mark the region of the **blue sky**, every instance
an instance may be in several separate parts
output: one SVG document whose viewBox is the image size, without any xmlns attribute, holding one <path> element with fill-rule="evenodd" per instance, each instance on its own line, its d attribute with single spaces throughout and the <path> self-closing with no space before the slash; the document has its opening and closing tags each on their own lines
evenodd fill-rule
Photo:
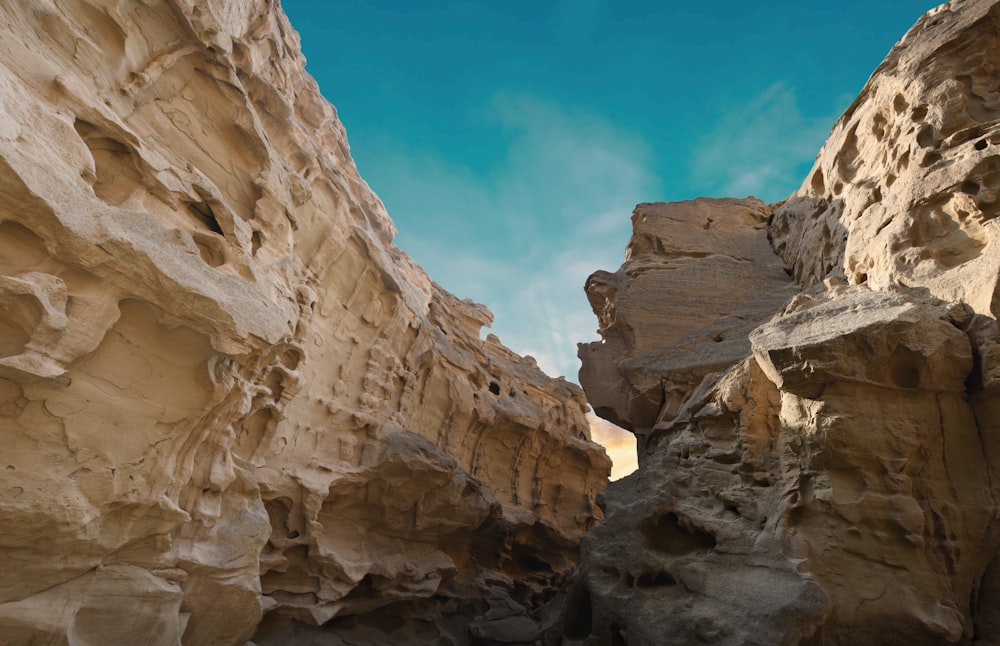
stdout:
<svg viewBox="0 0 1000 646">
<path fill-rule="evenodd" d="M 767 201 L 777 201 L 798 187 L 832 126 L 894 43 L 935 2 L 910 0 L 731 2 L 552 1 L 436 2 L 281 0 L 301 38 L 308 69 L 345 124 L 359 171 L 385 203 L 400 232 L 395 243 L 418 261 L 436 282 L 458 295 L 486 304 L 496 316 L 492 331 L 517 352 L 535 355 L 546 372 L 577 380 L 576 342 L 595 340 L 596 323 L 581 287 L 592 270 L 618 268 L 630 231 L 630 214 L 635 203 L 709 196 L 757 196 Z"/>
</svg>

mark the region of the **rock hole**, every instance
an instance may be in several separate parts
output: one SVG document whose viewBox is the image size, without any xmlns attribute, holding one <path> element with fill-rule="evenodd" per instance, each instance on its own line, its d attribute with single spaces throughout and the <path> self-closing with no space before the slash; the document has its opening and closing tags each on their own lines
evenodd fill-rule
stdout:
<svg viewBox="0 0 1000 646">
<path fill-rule="evenodd" d="M 676 580 L 668 573 L 664 572 L 660 572 L 654 575 L 651 575 L 647 573 L 640 575 L 636 580 L 636 586 L 640 588 L 658 587 L 661 586 L 676 585 Z"/>
<path fill-rule="evenodd" d="M 961 186 L 960 190 L 964 193 L 972 195 L 977 195 L 980 189 L 980 185 L 976 182 L 972 180 L 966 180 Z"/>
<path fill-rule="evenodd" d="M 223 231 L 211 207 L 206 202 L 189 202 L 188 205 L 189 212 L 200 222 L 211 231 L 217 234 L 224 236 Z"/>
<path fill-rule="evenodd" d="M 295 539 L 299 537 L 300 537 L 300 532 L 296 530 L 293 530 L 288 533 L 287 537 L 290 539 Z"/>
<path fill-rule="evenodd" d="M 712 550 L 716 545 L 716 538 L 711 534 L 695 527 L 686 527 L 675 512 L 668 512 L 644 524 L 641 530 L 647 541 L 653 549 L 672 554 L 685 554 L 690 552 Z"/>
<path fill-rule="evenodd" d="M 106 134 L 94 124 L 78 119 L 74 123 L 74 128 L 89 150 L 95 167 L 92 187 L 98 198 L 114 206 L 122 205 L 142 184 L 142 178 L 137 161 L 137 156 L 130 146 Z"/>
<path fill-rule="evenodd" d="M 721 334 L 717 334 L 712 337 L 712 341 L 716 343 L 722 342 L 724 340 L 724 336 Z"/>
<path fill-rule="evenodd" d="M 192 236 L 201 256 L 205 263 L 212 267 L 220 267 L 226 263 L 226 256 L 224 244 L 220 238 L 214 235 L 210 235 L 199 231 L 195 231 Z"/>
<path fill-rule="evenodd" d="M 262 245 L 262 238 L 260 232 L 256 230 L 254 230 L 251 237 L 252 254 L 255 258 Z"/>
<path fill-rule="evenodd" d="M 915 122 L 922 122 L 927 115 L 928 111 L 928 106 L 922 104 L 922 106 L 915 107 L 911 113 L 911 120 Z"/>
<path fill-rule="evenodd" d="M 496 395 L 500 395 L 500 385 L 496 382 L 490 382 L 488 389 L 492 394 Z"/>
<path fill-rule="evenodd" d="M 813 190 L 817 195 L 825 195 L 825 183 L 823 174 L 821 169 L 817 169 L 812 177 L 811 184 Z"/>
<path fill-rule="evenodd" d="M 905 98 L 902 94 L 897 94 L 894 98 L 893 102 L 893 106 L 894 110 L 897 114 L 901 114 L 908 108 L 908 103 Z"/>
<path fill-rule="evenodd" d="M 856 275 L 855 280 L 855 284 L 859 285 L 867 282 L 868 278 L 867 273 L 861 273 Z"/>
<path fill-rule="evenodd" d="M 921 147 L 928 148 L 937 148 L 939 144 L 937 138 L 936 129 L 932 124 L 927 124 L 917 133 L 917 142 Z"/>
<path fill-rule="evenodd" d="M 740 512 L 737 505 L 730 503 L 726 503 L 724 506 L 724 511 L 732 513 L 737 516 L 741 516 Z"/>
<path fill-rule="evenodd" d="M 982 140 L 977 141 L 974 145 L 975 150 L 983 150 L 988 146 L 988 142 L 984 139 L 980 139 Z"/>
<path fill-rule="evenodd" d="M 887 120 L 882 114 L 876 114 L 873 119 L 872 132 L 878 141 L 882 141 L 885 137 L 886 133 Z"/>
<path fill-rule="evenodd" d="M 573 599 L 568 605 L 565 636 L 572 639 L 584 639 L 590 636 L 593 627 L 592 604 L 590 592 L 584 589 L 575 594 Z"/>
<path fill-rule="evenodd" d="M 293 347 L 285 350 L 282 354 L 280 360 L 282 364 L 290 370 L 295 370 L 298 366 L 303 357 L 302 351 Z"/>
</svg>

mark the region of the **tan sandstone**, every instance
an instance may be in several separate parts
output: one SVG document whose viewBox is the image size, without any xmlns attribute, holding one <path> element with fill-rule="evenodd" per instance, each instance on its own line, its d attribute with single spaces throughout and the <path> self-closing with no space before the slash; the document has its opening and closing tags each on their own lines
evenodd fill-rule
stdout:
<svg viewBox="0 0 1000 646">
<path fill-rule="evenodd" d="M 638 206 L 625 262 L 616 273 L 596 272 L 586 285 L 604 341 L 581 347 L 581 382 L 599 414 L 636 432 L 642 447 L 638 472 L 612 485 L 598 498 L 607 518 L 583 539 L 580 571 L 544 615 L 546 644 L 688 644 L 1000 644 L 1000 536 L 998 352 L 996 203 L 1000 105 L 1000 4 L 993 0 L 950 2 L 924 16 L 890 53 L 833 131 L 801 189 L 772 209 L 754 200 L 713 200 Z M 736 270 L 733 248 L 753 261 Z"/>
<path fill-rule="evenodd" d="M 538 631 L 527 615 L 575 564 L 577 540 L 599 515 L 593 500 L 606 483 L 610 461 L 589 438 L 583 392 L 479 333 L 492 319 L 487 309 L 444 292 L 391 242 L 395 231 L 380 202 L 356 173 L 341 123 L 305 71 L 296 36 L 276 2 L 33 0 L 0 4 L 0 433 L 0 644 L 130 644 L 343 643 L 510 643 L 533 640 Z"/>
</svg>

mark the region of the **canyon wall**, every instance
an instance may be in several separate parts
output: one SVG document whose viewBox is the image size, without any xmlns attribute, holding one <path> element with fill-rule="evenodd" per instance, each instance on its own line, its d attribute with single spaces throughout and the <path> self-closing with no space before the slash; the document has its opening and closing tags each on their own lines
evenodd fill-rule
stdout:
<svg viewBox="0 0 1000 646">
<path fill-rule="evenodd" d="M 599 517 L 594 496 L 605 486 L 610 464 L 602 449 L 590 441 L 582 391 L 480 333 L 492 318 L 487 309 L 444 292 L 392 243 L 394 225 L 353 166 L 344 129 L 305 70 L 296 35 L 275 0 L 118 2 L 110 0 L 35 0 L 0 4 L 0 471 L 0 643 L 11 644 L 277 644 L 531 642 L 538 630 L 528 616 L 575 565 L 578 539 Z"/>
<path fill-rule="evenodd" d="M 596 272 L 585 285 L 604 340 L 581 346 L 581 381 L 598 414 L 633 431 L 640 441 L 639 470 L 598 496 L 607 518 L 584 538 L 579 573 L 545 614 L 547 644 L 1000 644 L 1000 527 L 1000 434 L 998 291 L 1000 249 L 1000 4 L 993 0 L 958 0 L 927 13 L 897 44 L 835 127 L 801 188 L 781 203 L 769 206 L 753 198 L 639 205 L 625 262 L 617 272 Z"/>
</svg>

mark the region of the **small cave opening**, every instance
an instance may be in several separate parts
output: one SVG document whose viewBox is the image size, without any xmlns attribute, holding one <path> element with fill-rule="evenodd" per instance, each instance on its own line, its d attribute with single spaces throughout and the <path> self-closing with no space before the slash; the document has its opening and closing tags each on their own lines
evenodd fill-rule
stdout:
<svg viewBox="0 0 1000 646">
<path fill-rule="evenodd" d="M 94 124 L 77 118 L 74 122 L 74 129 L 87 147 L 94 163 L 94 175 L 88 179 L 86 173 L 80 173 L 84 178 L 90 180 L 95 195 L 107 203 L 116 206 L 123 204 L 134 192 L 143 186 L 142 176 L 138 155 L 132 146 L 120 140 L 115 136 Z"/>
<path fill-rule="evenodd" d="M 938 141 L 936 128 L 932 124 L 927 124 L 921 128 L 917 135 L 917 142 L 920 147 L 934 149 L 938 147 L 940 142 Z"/>
<path fill-rule="evenodd" d="M 648 521 L 641 529 L 651 548 L 671 554 L 685 554 L 698 551 L 707 551 L 715 548 L 717 541 L 714 535 L 698 528 L 684 526 L 677 514 L 673 512 L 668 512 Z"/>
<path fill-rule="evenodd" d="M 977 195 L 980 189 L 980 185 L 975 181 L 970 179 L 965 181 L 961 186 L 960 191 L 967 194 L 972 195 Z"/>
<path fill-rule="evenodd" d="M 568 606 L 566 621 L 565 637 L 572 639 L 585 639 L 591 635 L 593 627 L 593 619 L 592 600 L 589 591 L 584 588 L 576 592 Z"/>
<path fill-rule="evenodd" d="M 515 561 L 523 566 L 527 569 L 534 572 L 539 572 L 551 569 L 548 564 L 529 553 L 523 552 L 514 556 Z"/>
<path fill-rule="evenodd" d="M 984 150 L 988 145 L 988 144 L 987 140 L 983 139 L 981 139 L 974 144 L 974 148 L 979 151 Z"/>
<path fill-rule="evenodd" d="M 498 396 L 500 395 L 500 385 L 496 382 L 490 382 L 488 388 L 491 393 Z"/>
<path fill-rule="evenodd" d="M 190 213 L 202 224 L 211 231 L 219 235 L 224 237 L 223 231 L 210 205 L 205 202 L 189 202 L 187 205 Z"/>
</svg>

